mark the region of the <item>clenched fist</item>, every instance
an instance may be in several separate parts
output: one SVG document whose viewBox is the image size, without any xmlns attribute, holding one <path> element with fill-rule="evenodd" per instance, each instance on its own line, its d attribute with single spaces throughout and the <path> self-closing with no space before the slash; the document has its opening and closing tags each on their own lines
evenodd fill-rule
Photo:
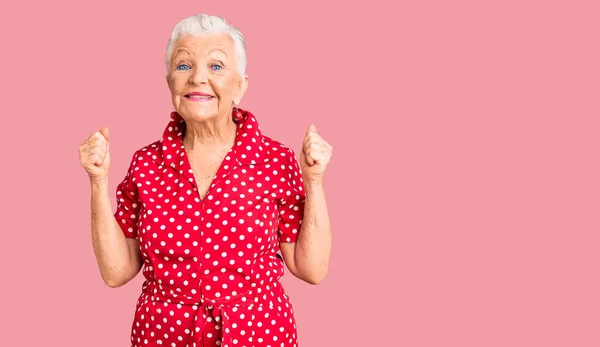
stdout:
<svg viewBox="0 0 600 347">
<path fill-rule="evenodd" d="M 85 169 L 89 176 L 91 181 L 96 182 L 108 179 L 108 175 L 110 164 L 109 141 L 109 131 L 106 126 L 99 131 L 95 132 L 80 145 L 79 150 L 80 164 Z"/>
<path fill-rule="evenodd" d="M 327 166 L 331 159 L 332 155 L 332 146 L 330 145 L 318 134 L 315 126 L 311 124 L 306 133 L 303 143 L 303 147 L 300 156 L 300 164 L 304 182 L 321 182 Z"/>
</svg>

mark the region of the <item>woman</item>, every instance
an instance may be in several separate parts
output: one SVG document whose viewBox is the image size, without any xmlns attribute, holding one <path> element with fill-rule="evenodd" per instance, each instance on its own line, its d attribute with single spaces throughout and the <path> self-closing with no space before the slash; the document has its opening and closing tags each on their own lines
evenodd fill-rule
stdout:
<svg viewBox="0 0 600 347">
<path fill-rule="evenodd" d="M 329 220 L 322 181 L 333 148 L 318 135 L 314 126 L 310 126 L 303 141 L 299 166 L 293 150 L 261 133 L 255 115 L 237 107 L 247 87 L 245 42 L 241 33 L 221 18 L 201 14 L 184 19 L 175 26 L 167 48 L 167 80 L 175 109 L 161 139 L 136 151 L 124 179 L 117 187 L 117 209 L 113 215 L 108 190 L 108 172 L 110 164 L 108 127 L 89 136 L 80 147 L 80 162 L 89 175 L 92 188 L 92 240 L 102 279 L 111 287 L 122 286 L 134 277 L 142 267 L 145 278 L 137 304 L 131 335 L 132 346 L 297 346 L 297 334 L 293 308 L 280 282 L 285 263 L 292 274 L 308 283 L 317 284 L 325 277 L 328 269 L 331 241 Z"/>
</svg>

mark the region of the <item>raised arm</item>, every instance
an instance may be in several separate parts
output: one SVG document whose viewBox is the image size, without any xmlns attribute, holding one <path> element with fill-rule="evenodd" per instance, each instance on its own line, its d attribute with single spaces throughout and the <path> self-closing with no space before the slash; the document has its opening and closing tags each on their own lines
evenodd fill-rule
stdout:
<svg viewBox="0 0 600 347">
<path fill-rule="evenodd" d="M 134 238 L 127 238 L 112 212 L 111 200 L 108 188 L 108 182 L 92 182 L 91 212 L 92 242 L 96 258 L 102 278 L 107 285 L 111 287 L 118 287 L 124 285 L 136 276 L 139 272 L 142 266 L 142 261 L 139 246 L 139 241 Z"/>
<path fill-rule="evenodd" d="M 306 188 L 306 197 L 302 224 L 296 242 L 284 242 L 280 243 L 280 249 L 290 272 L 295 276 L 311 284 L 318 284 L 324 279 L 328 272 L 331 249 L 331 233 L 330 224 L 324 190 L 322 184 L 314 183 L 305 184 Z"/>
<path fill-rule="evenodd" d="M 122 230 L 124 225 L 134 226 L 134 223 L 123 219 L 123 226 L 117 220 L 117 215 L 127 209 L 131 212 L 129 219 L 136 221 L 133 217 L 138 211 L 139 207 L 131 196 L 131 192 L 124 192 L 120 195 L 129 193 L 125 198 L 120 197 L 117 214 L 113 215 L 108 180 L 108 171 L 110 166 L 109 139 L 108 128 L 104 128 L 93 134 L 81 144 L 79 151 L 80 163 L 89 175 L 91 187 L 91 220 L 92 242 L 95 255 L 102 279 L 109 287 L 119 287 L 126 283 L 136 276 L 142 266 L 142 261 L 139 249 L 139 241 L 133 237 L 126 237 L 127 232 L 134 230 Z M 118 186 L 118 192 L 131 187 L 128 177 Z"/>
<path fill-rule="evenodd" d="M 330 222 L 323 184 L 323 176 L 332 154 L 332 147 L 317 134 L 315 126 L 311 125 L 306 133 L 300 158 L 301 172 L 293 153 L 288 165 L 290 169 L 290 194 L 283 199 L 281 204 L 280 225 L 282 232 L 280 239 L 280 248 L 288 268 L 293 275 L 311 284 L 318 284 L 324 279 L 328 272 L 331 249 L 331 231 Z"/>
</svg>

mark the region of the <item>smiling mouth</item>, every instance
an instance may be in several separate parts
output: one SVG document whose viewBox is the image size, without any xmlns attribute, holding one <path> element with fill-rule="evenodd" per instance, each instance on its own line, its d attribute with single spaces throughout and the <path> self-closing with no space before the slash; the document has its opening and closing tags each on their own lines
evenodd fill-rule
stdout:
<svg viewBox="0 0 600 347">
<path fill-rule="evenodd" d="M 208 101 L 214 98 L 214 97 L 209 95 L 191 94 L 187 94 L 183 96 L 185 97 L 185 98 L 192 101 Z"/>
</svg>

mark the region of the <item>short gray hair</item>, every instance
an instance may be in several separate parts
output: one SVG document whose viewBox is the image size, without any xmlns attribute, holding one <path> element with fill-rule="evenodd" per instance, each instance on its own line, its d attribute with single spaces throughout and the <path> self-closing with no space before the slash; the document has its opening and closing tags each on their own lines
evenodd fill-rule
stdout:
<svg viewBox="0 0 600 347">
<path fill-rule="evenodd" d="M 165 62 L 168 70 L 174 43 L 180 38 L 185 35 L 200 36 L 213 33 L 224 33 L 229 34 L 233 41 L 235 50 L 237 70 L 241 77 L 245 76 L 247 61 L 246 46 L 244 37 L 240 30 L 226 21 L 224 18 L 205 14 L 199 14 L 182 19 L 176 24 L 173 30 L 167 45 L 167 49 Z"/>
</svg>

